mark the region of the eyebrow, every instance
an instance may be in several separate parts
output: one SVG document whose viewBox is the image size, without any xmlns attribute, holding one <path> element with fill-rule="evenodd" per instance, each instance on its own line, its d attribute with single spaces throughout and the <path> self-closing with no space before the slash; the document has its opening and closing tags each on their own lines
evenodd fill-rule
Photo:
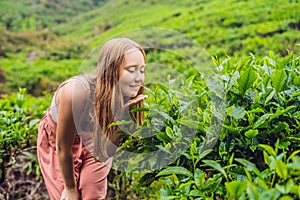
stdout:
<svg viewBox="0 0 300 200">
<path fill-rule="evenodd" d="M 129 65 L 124 68 L 137 67 L 146 67 L 146 65 L 138 65 L 132 64 L 134 65 Z"/>
</svg>

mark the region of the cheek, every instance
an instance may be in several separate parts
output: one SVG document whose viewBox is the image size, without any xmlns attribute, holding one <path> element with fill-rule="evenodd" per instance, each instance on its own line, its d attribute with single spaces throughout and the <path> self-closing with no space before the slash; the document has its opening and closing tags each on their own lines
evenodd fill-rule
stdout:
<svg viewBox="0 0 300 200">
<path fill-rule="evenodd" d="M 129 73 L 124 72 L 120 80 L 120 83 L 124 83 L 125 85 L 125 83 L 129 83 L 134 79 L 134 75 L 133 75 Z"/>
<path fill-rule="evenodd" d="M 123 76 L 124 83 L 125 82 L 129 83 L 133 81 L 135 76 L 133 75 L 135 74 L 127 73 Z"/>
</svg>

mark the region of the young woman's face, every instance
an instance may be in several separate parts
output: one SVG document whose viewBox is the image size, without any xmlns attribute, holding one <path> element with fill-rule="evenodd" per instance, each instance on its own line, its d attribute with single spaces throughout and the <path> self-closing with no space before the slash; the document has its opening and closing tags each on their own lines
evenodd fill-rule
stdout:
<svg viewBox="0 0 300 200">
<path fill-rule="evenodd" d="M 121 72 L 121 76 L 119 82 L 122 92 L 123 96 L 132 97 L 138 96 L 137 95 L 140 88 L 144 83 L 145 75 L 145 62 L 144 57 L 141 51 L 137 49 L 131 49 L 133 50 L 129 50 L 125 55 L 125 58 L 123 67 Z"/>
</svg>

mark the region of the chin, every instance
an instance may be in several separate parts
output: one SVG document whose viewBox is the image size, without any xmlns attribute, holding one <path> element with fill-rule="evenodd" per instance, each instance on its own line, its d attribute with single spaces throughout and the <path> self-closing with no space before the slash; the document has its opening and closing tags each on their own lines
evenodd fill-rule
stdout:
<svg viewBox="0 0 300 200">
<path fill-rule="evenodd" d="M 136 92 L 132 92 L 130 96 L 132 98 L 137 96 L 138 95 L 138 91 L 134 91 Z"/>
<path fill-rule="evenodd" d="M 129 93 L 124 93 L 126 94 L 123 93 L 124 96 L 129 98 L 133 98 L 137 96 L 138 92 L 131 92 Z"/>
<path fill-rule="evenodd" d="M 133 98 L 137 96 L 139 94 L 137 92 L 133 94 L 129 97 Z"/>
</svg>

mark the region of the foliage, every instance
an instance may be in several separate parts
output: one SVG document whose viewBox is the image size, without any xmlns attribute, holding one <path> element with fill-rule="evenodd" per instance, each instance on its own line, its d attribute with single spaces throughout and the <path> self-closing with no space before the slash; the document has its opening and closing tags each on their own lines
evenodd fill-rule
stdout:
<svg viewBox="0 0 300 200">
<path fill-rule="evenodd" d="M 78 38 L 83 36 L 91 38 L 92 45 L 118 34 L 135 28 L 156 27 L 171 29 L 181 32 L 194 39 L 198 44 L 202 46 L 212 55 L 225 56 L 223 55 L 238 56 L 244 56 L 253 53 L 261 56 L 267 54 L 270 49 L 284 56 L 288 54 L 287 49 L 294 52 L 299 52 L 299 47 L 295 46 L 299 41 L 298 34 L 299 28 L 300 4 L 296 1 L 286 1 L 280 0 L 275 2 L 267 1 L 224 1 L 220 7 L 220 1 L 200 1 L 159 1 L 145 1 L 141 2 L 129 1 L 116 1 L 110 2 L 90 13 L 84 15 L 80 15 L 66 24 L 62 24 L 58 27 L 67 37 Z M 95 27 L 109 25 L 111 28 L 101 31 L 96 35 L 94 31 Z M 118 14 L 104 12 L 107 10 L 115 10 Z M 76 27 L 77 22 L 82 22 L 82 27 Z"/>
<path fill-rule="evenodd" d="M 155 0 L 147 1 L 129 1 L 125 0 L 109 1 L 89 1 L 81 0 L 76 2 L 70 1 L 1 1 L 0 8 L 0 15 L 3 21 L 8 21 L 12 24 L 8 27 L 15 27 L 19 24 L 28 24 L 23 26 L 27 27 L 23 31 L 41 30 L 46 28 L 56 35 L 79 40 L 88 40 L 92 48 L 101 41 L 120 33 L 136 28 L 157 27 L 176 30 L 192 38 L 205 48 L 212 55 L 224 56 L 225 55 L 236 56 L 247 55 L 251 52 L 261 56 L 267 54 L 270 49 L 284 56 L 288 54 L 287 50 L 295 52 L 299 52 L 299 48 L 295 45 L 299 42 L 298 34 L 299 28 L 300 4 L 296 1 L 292 1 L 276 0 L 275 2 L 267 1 L 232 1 L 228 0 L 223 2 L 221 7 L 219 1 L 205 1 L 201 0 L 195 1 L 190 0 L 182 2 L 174 0 L 170 1 L 159 1 Z M 32 20 L 33 18 L 36 25 L 30 25 Z M 24 20 L 24 23 L 18 23 L 19 20 Z"/>
<path fill-rule="evenodd" d="M 292 54 L 281 60 L 271 52 L 268 56 L 258 59 L 254 56 L 237 64 L 233 64 L 232 60 L 228 58 L 222 61 L 214 59 L 215 63 L 220 71 L 215 78 L 215 84 L 223 87 L 226 95 L 224 110 L 216 110 L 210 105 L 210 101 L 203 91 L 217 92 L 213 90 L 205 89 L 204 85 L 209 85 L 208 80 L 207 84 L 194 81 L 193 85 L 196 89 L 200 104 L 198 108 L 199 120 L 193 121 L 192 117 L 183 124 L 193 127 L 198 123 L 198 130 L 192 142 L 187 139 L 192 137 L 183 137 L 178 133 L 179 127 L 173 125 L 184 121 L 170 110 L 179 111 L 181 106 L 174 104 L 174 99 L 165 101 L 173 106 L 164 109 L 164 114 L 159 118 L 167 121 L 161 129 L 155 136 L 143 140 L 136 138 L 126 142 L 123 147 L 131 150 L 138 149 L 142 152 L 154 151 L 159 148 L 171 156 L 182 150 L 178 145 L 182 143 L 190 143 L 189 148 L 178 158 L 169 164 L 167 160 L 162 160 L 162 156 L 144 157 L 138 161 L 134 158 L 136 163 L 127 171 L 139 169 L 143 170 L 143 166 L 149 166 L 147 169 L 159 169 L 150 171 L 141 179 L 147 184 L 152 183 L 153 191 L 157 191 L 156 196 L 162 199 L 275 199 L 283 198 L 294 199 L 300 198 L 299 161 L 300 157 L 299 124 L 300 87 L 299 82 L 300 68 L 300 59 Z M 223 127 L 219 135 L 213 135 L 219 140 L 208 140 L 212 125 L 218 116 L 224 116 Z M 166 87 L 163 91 L 155 90 L 156 97 L 165 97 L 172 94 Z M 163 165 L 158 168 L 155 165 Z M 201 101 L 205 102 L 202 106 Z"/>
<path fill-rule="evenodd" d="M 153 154 L 149 157 L 139 157 L 135 160 L 121 159 L 120 167 L 131 166 L 122 172 L 111 171 L 109 189 L 114 188 L 116 197 L 123 197 L 127 194 L 143 199 L 300 199 L 299 162 L 299 99 L 300 76 L 299 61 L 299 27 L 300 5 L 298 1 L 291 0 L 261 1 L 216 1 L 193 0 L 181 1 L 174 0 L 168 1 L 130 1 L 126 0 L 106 1 L 46 1 L 42 0 L 30 1 L 0 1 L 0 60 L 1 84 L 0 92 L 5 94 L 0 101 L 0 140 L 1 182 L 4 181 L 6 169 L 12 165 L 16 159 L 27 159 L 23 169 L 39 177 L 39 170 L 34 152 L 37 129 L 37 123 L 49 104 L 51 95 L 46 92 L 52 92 L 61 81 L 80 72 L 79 67 L 88 50 L 97 47 L 107 39 L 132 29 L 139 30 L 148 27 L 157 27 L 175 30 L 191 38 L 213 57 L 217 72 L 212 79 L 203 79 L 205 72 L 196 72 L 190 68 L 194 63 L 186 63 L 183 57 L 164 51 L 164 46 L 172 45 L 177 39 L 168 33 L 157 41 L 154 35 L 141 34 L 131 36 L 152 44 L 161 43 L 162 50 L 152 49 L 146 50 L 148 63 L 158 63 L 169 66 L 184 76 L 175 79 L 168 70 L 157 70 L 149 68 L 154 77 L 148 77 L 153 84 L 146 85 L 146 91 L 149 97 L 145 102 L 146 121 L 141 131 L 136 131 L 120 150 L 120 157 L 123 150 L 140 153 L 149 153 L 159 151 L 162 159 Z M 175 50 L 179 49 L 195 62 L 202 62 L 197 48 L 177 46 Z M 23 88 L 17 94 L 19 87 L 25 87 L 27 92 L 36 96 L 26 95 Z M 37 54 L 32 61 L 28 58 L 32 52 Z M 159 83 L 164 77 L 168 77 L 166 81 Z M 144 169 L 153 169 L 145 172 Z"/>
<path fill-rule="evenodd" d="M 48 28 L 52 27 L 57 24 L 66 22 L 74 16 L 75 16 L 79 13 L 83 13 L 92 9 L 96 6 L 100 6 L 106 2 L 105 0 L 90 1 L 84 0 L 76 1 L 59 1 L 53 0 L 49 1 L 41 0 L 33 0 L 19 1 L 16 0 L 12 1 L 0 1 L 0 21 L 4 26 L 8 30 L 19 32 L 33 30 Z"/>
<path fill-rule="evenodd" d="M 38 59 L 34 62 L 30 62 L 22 60 L 16 59 L 2 59 L 0 62 L 0 67 L 5 66 L 4 76 L 6 77 L 6 81 L 3 87 L 1 88 L 4 92 L 9 93 L 13 91 L 18 91 L 18 88 L 21 87 L 27 88 L 27 92 L 36 96 L 42 96 L 44 91 L 51 92 L 55 90 L 59 83 L 68 78 L 78 73 L 81 61 L 77 60 L 60 60 L 58 64 L 56 61 L 48 60 Z"/>
<path fill-rule="evenodd" d="M 0 169 L 1 173 L 0 182 L 2 184 L 5 179 L 6 169 L 16 164 L 17 156 L 22 155 L 30 159 L 28 161 L 23 168 L 29 170 L 26 172 L 38 175 L 40 174 L 38 164 L 35 156 L 32 156 L 35 148 L 35 144 L 37 137 L 37 126 L 40 119 L 48 105 L 47 98 L 40 99 L 36 99 L 32 97 L 25 94 L 26 89 L 20 89 L 18 93 L 15 93 L 9 96 L 7 95 L 1 96 L 5 99 L 0 99 L 0 158 L 1 162 Z"/>
</svg>

